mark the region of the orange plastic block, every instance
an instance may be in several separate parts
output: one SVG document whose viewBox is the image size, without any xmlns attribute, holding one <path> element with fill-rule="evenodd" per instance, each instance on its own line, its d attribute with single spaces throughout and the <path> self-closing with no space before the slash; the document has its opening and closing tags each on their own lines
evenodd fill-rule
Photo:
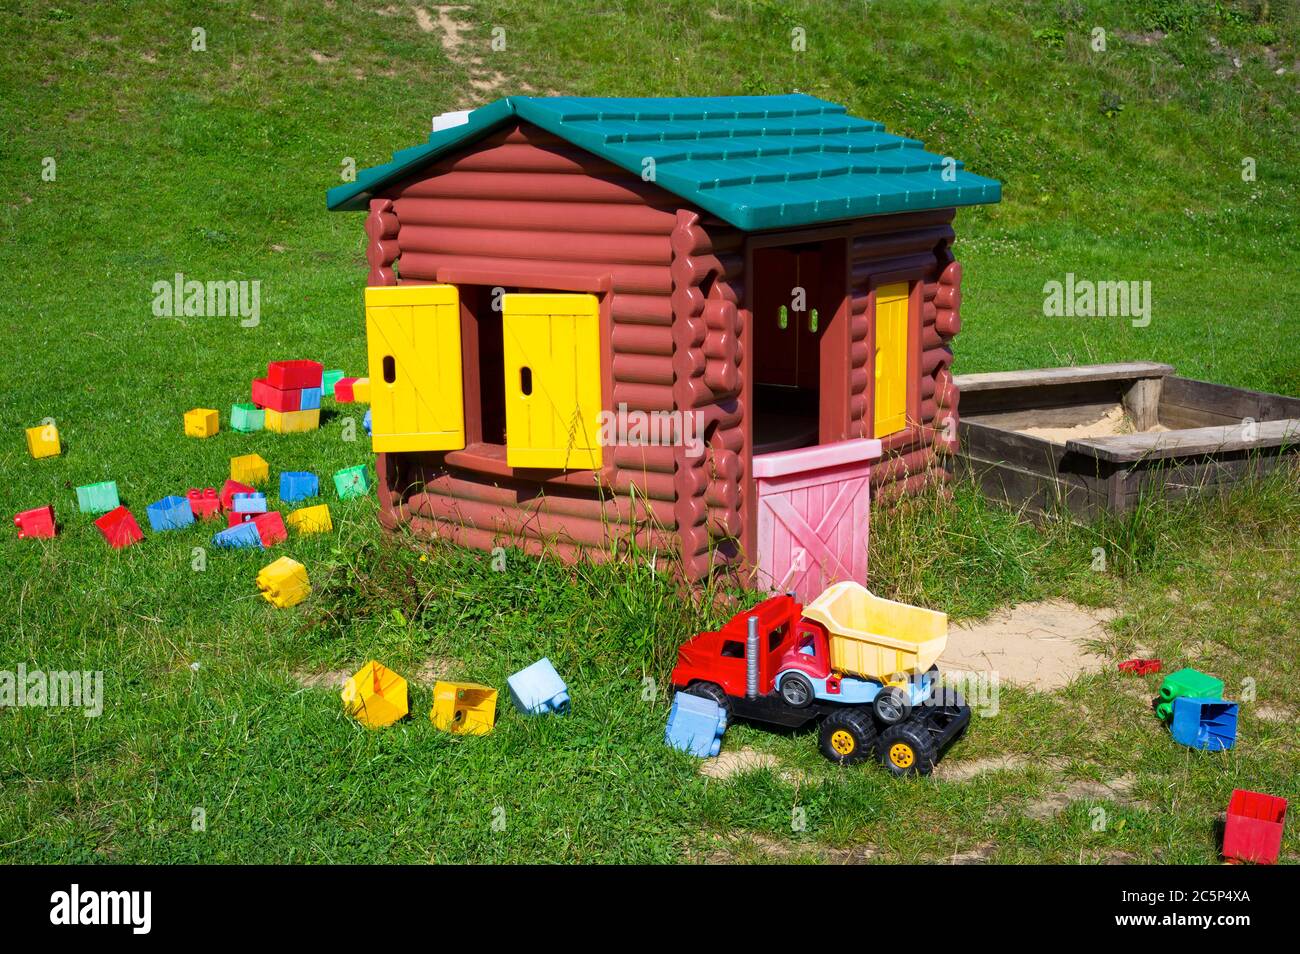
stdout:
<svg viewBox="0 0 1300 954">
<path fill-rule="evenodd" d="M 198 408 L 186 412 L 184 416 L 184 424 L 185 434 L 192 437 L 205 438 L 215 435 L 219 430 L 219 413 L 216 409 Z"/>
<path fill-rule="evenodd" d="M 299 533 L 304 534 L 331 532 L 333 528 L 331 515 L 327 504 L 322 504 L 295 510 L 289 513 L 286 518 L 287 524 Z"/>
<path fill-rule="evenodd" d="M 353 401 L 359 403 L 371 403 L 371 397 L 370 379 L 367 377 L 355 379 L 352 386 Z"/>
<path fill-rule="evenodd" d="M 471 734 L 478 735 L 490 733 L 494 726 L 498 693 L 496 689 L 478 684 L 437 681 L 435 685 L 430 719 L 437 728 L 456 734 Z"/>
<path fill-rule="evenodd" d="M 257 575 L 256 583 L 264 598 L 275 606 L 281 608 L 287 608 L 298 604 L 310 594 L 311 589 L 307 573 L 303 565 L 286 556 L 280 558 L 262 569 Z"/>
<path fill-rule="evenodd" d="M 281 412 L 268 407 L 265 411 L 264 425 L 266 430 L 276 433 L 296 433 L 319 429 L 320 409 L 288 411 Z"/>
<path fill-rule="evenodd" d="M 28 449 L 31 456 L 36 459 L 61 455 L 61 445 L 57 426 L 49 424 L 25 429 L 25 433 Z"/>
<path fill-rule="evenodd" d="M 232 458 L 230 464 L 230 479 L 236 482 L 255 485 L 259 483 L 266 482 L 269 478 L 269 465 L 259 454 L 249 454 Z"/>
<path fill-rule="evenodd" d="M 409 712 L 407 681 L 378 662 L 371 660 L 344 684 L 341 696 L 347 713 L 369 728 L 380 728 L 404 718 Z"/>
</svg>

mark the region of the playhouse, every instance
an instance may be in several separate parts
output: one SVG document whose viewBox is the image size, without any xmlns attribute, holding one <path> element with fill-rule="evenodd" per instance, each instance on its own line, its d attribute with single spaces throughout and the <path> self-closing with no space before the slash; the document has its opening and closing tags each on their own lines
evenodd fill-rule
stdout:
<svg viewBox="0 0 1300 954">
<path fill-rule="evenodd" d="M 828 101 L 799 95 L 645 99 L 515 97 L 436 119 L 429 140 L 329 191 L 330 210 L 367 210 L 366 323 L 382 522 L 484 548 L 515 544 L 530 552 L 601 559 L 629 541 L 677 555 L 686 577 L 699 580 L 718 566 L 759 570 L 763 585 L 814 594 L 830 581 L 865 573 L 868 486 L 888 498 L 946 479 L 957 436 L 950 342 L 959 329 L 961 267 L 951 252 L 956 207 L 999 201 L 1000 185 Z M 661 423 L 650 442 L 613 425 L 643 418 Z"/>
</svg>

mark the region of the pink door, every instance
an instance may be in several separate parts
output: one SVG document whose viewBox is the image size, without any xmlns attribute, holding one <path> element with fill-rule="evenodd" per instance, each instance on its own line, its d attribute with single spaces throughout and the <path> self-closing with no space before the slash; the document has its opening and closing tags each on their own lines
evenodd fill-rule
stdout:
<svg viewBox="0 0 1300 954">
<path fill-rule="evenodd" d="M 829 444 L 755 456 L 752 463 L 757 487 L 757 563 L 759 587 L 776 592 L 793 592 L 800 602 L 810 602 L 832 583 L 849 579 L 866 585 L 869 508 L 869 466 L 882 454 L 879 440 L 857 439 Z"/>
</svg>

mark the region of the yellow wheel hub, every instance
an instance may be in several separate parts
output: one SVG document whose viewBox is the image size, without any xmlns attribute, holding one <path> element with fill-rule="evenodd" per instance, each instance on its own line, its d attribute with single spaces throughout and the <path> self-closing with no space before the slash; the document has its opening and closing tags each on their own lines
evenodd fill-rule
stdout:
<svg viewBox="0 0 1300 954">
<path fill-rule="evenodd" d="M 915 760 L 915 755 L 913 749 L 906 743 L 899 742 L 891 746 L 889 750 L 889 757 L 892 764 L 899 768 L 905 769 L 911 767 Z"/>
<path fill-rule="evenodd" d="M 852 734 L 845 730 L 841 729 L 833 732 L 830 740 L 831 746 L 839 755 L 844 756 L 851 755 L 856 748 L 856 742 Z"/>
</svg>

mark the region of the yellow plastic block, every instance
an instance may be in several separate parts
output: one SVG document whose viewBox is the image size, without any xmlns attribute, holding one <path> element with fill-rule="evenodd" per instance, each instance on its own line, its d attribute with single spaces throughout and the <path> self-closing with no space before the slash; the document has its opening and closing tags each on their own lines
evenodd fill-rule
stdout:
<svg viewBox="0 0 1300 954">
<path fill-rule="evenodd" d="M 184 428 L 186 436 L 201 438 L 206 438 L 217 434 L 219 430 L 219 413 L 216 409 L 196 408 L 184 413 Z"/>
<path fill-rule="evenodd" d="M 321 504 L 295 510 L 289 513 L 286 518 L 287 525 L 293 528 L 298 532 L 304 534 L 329 532 L 333 530 L 331 515 L 327 504 Z"/>
<path fill-rule="evenodd" d="M 369 286 L 365 290 L 369 393 L 355 398 L 371 403 L 373 451 L 380 452 L 463 449 L 465 443 L 459 299 L 457 287 L 450 285 Z"/>
<path fill-rule="evenodd" d="M 882 286 L 875 292 L 875 346 L 874 423 L 873 436 L 883 438 L 906 428 L 907 388 L 909 286 L 906 282 Z"/>
<path fill-rule="evenodd" d="M 365 403 L 369 404 L 371 401 L 371 393 L 370 378 L 357 378 L 353 384 L 353 401 L 359 403 Z"/>
<path fill-rule="evenodd" d="M 437 681 L 435 685 L 430 719 L 437 728 L 451 733 L 480 735 L 490 733 L 494 726 L 498 693 L 496 689 L 478 684 Z"/>
<path fill-rule="evenodd" d="M 589 294 L 507 294 L 503 296 L 503 323 L 506 402 L 507 462 L 512 467 L 559 469 L 597 469 L 601 467 L 600 416 L 602 408 L 598 298 Z"/>
<path fill-rule="evenodd" d="M 297 605 L 310 594 L 311 589 L 305 566 L 286 556 L 280 558 L 262 569 L 257 575 L 256 582 L 265 599 L 281 609 Z"/>
<path fill-rule="evenodd" d="M 61 447 L 59 433 L 56 426 L 51 424 L 29 428 L 25 430 L 27 444 L 30 455 L 36 459 L 61 455 Z"/>
<path fill-rule="evenodd" d="M 379 728 L 393 723 L 405 717 L 409 711 L 407 681 L 376 661 L 371 660 L 346 682 L 341 694 L 347 712 L 369 728 Z"/>
<path fill-rule="evenodd" d="M 266 430 L 277 433 L 292 433 L 303 432 L 318 429 L 320 417 L 320 409 L 281 412 L 268 408 L 265 411 L 264 425 Z"/>
<path fill-rule="evenodd" d="M 248 454 L 231 458 L 230 469 L 230 479 L 240 483 L 255 485 L 265 482 L 269 479 L 269 465 L 259 454 Z"/>
</svg>

